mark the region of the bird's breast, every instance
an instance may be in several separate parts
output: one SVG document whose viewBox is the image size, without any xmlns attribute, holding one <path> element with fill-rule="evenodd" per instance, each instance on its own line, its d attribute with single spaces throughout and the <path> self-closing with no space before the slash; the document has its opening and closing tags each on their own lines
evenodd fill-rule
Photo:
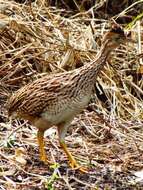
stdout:
<svg viewBox="0 0 143 190">
<path fill-rule="evenodd" d="M 90 98 L 90 95 L 79 95 L 79 96 L 69 99 L 63 99 L 56 103 L 56 105 L 51 106 L 46 109 L 45 110 L 41 115 L 42 117 L 54 125 L 71 120 L 86 107 L 89 102 Z"/>
</svg>

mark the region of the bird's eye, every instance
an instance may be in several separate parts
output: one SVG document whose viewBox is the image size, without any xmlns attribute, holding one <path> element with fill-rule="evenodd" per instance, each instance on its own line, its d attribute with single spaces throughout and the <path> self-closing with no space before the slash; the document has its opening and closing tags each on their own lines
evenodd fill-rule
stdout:
<svg viewBox="0 0 143 190">
<path fill-rule="evenodd" d="M 123 39 L 122 38 L 118 36 L 118 38 L 117 36 L 115 40 L 120 43 L 120 41 L 121 43 Z"/>
<path fill-rule="evenodd" d="M 116 35 L 115 40 L 120 40 L 120 37 L 117 37 Z"/>
</svg>

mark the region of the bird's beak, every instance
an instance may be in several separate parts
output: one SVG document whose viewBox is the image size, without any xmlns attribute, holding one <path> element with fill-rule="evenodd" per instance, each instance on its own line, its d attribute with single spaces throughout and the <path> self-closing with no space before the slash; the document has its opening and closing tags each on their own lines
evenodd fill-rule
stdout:
<svg viewBox="0 0 143 190">
<path fill-rule="evenodd" d="M 126 32 L 126 42 L 135 43 L 137 42 L 131 38 L 131 32 L 129 31 L 130 32 Z"/>
<path fill-rule="evenodd" d="M 136 41 L 129 37 L 126 37 L 126 42 L 135 43 L 136 43 Z"/>
</svg>

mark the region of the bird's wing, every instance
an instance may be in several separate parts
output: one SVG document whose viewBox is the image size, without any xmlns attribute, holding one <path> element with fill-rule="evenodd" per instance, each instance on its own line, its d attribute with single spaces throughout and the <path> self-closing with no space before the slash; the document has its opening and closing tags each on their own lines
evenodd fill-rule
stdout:
<svg viewBox="0 0 143 190">
<path fill-rule="evenodd" d="M 10 99 L 8 105 L 9 103 L 9 109 L 8 107 L 9 112 L 18 112 L 16 111 L 26 114 L 36 116 L 40 115 L 44 109 L 51 106 L 52 105 L 56 104 L 60 100 L 60 96 L 63 96 L 65 92 L 65 88 L 68 84 L 68 76 L 66 75 L 63 77 L 60 73 L 60 75 L 49 76 L 43 77 L 25 86 L 17 91 Z"/>
</svg>

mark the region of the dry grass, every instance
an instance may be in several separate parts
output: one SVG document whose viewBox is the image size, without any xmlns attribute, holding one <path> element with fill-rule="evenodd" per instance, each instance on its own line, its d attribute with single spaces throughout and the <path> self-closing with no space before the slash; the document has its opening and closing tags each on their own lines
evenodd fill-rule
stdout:
<svg viewBox="0 0 143 190">
<path fill-rule="evenodd" d="M 6 0 L 1 0 L 0 4 L 0 102 L 1 106 L 0 111 L 0 155 L 1 159 L 0 166 L 0 189 L 19 189 L 23 190 L 28 189 L 75 189 L 102 189 L 106 188 L 115 189 L 119 184 L 124 190 L 127 186 L 131 189 L 137 189 L 137 184 L 134 179 L 131 184 L 124 176 L 129 176 L 128 172 L 137 171 L 143 169 L 143 89 L 143 64 L 142 59 L 143 21 L 138 21 L 131 30 L 131 37 L 137 42 L 127 44 L 114 52 L 108 61 L 106 66 L 99 76 L 95 90 L 99 89 L 98 98 L 95 92 L 89 107 L 73 121 L 71 128 L 67 136 L 67 143 L 74 155 L 78 155 L 77 158 L 81 164 L 89 167 L 89 174 L 81 174 L 76 171 L 71 171 L 66 162 L 66 158 L 60 149 L 55 128 L 48 130 L 46 134 L 46 146 L 47 154 L 53 162 L 58 162 L 60 166 L 54 165 L 50 168 L 44 165 L 39 162 L 38 151 L 36 140 L 36 129 L 26 122 L 17 120 L 13 121 L 8 121 L 4 104 L 9 96 L 16 90 L 22 86 L 44 75 L 54 72 L 60 72 L 77 68 L 93 60 L 99 50 L 102 36 L 109 28 L 109 24 L 106 20 L 98 19 L 89 17 L 89 11 L 68 17 L 63 17 L 69 13 L 65 10 L 57 9 L 53 7 L 46 7 L 42 1 L 38 0 L 31 5 L 21 4 Z M 102 85 L 102 89 L 98 88 Z M 101 102 L 101 95 L 103 99 Z"/>
</svg>

